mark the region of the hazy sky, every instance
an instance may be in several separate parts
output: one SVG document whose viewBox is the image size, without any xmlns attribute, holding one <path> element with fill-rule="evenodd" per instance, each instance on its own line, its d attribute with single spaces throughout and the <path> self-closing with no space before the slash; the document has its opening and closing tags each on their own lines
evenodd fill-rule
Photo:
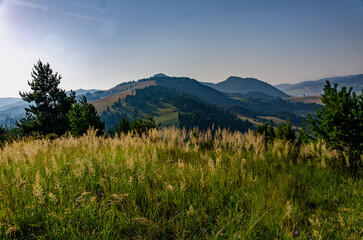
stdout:
<svg viewBox="0 0 363 240">
<path fill-rule="evenodd" d="M 18 90 L 30 90 L 27 84 L 34 63 L 39 59 L 50 63 L 52 68 L 63 76 L 61 87 L 65 89 L 91 88 L 108 89 L 122 82 L 148 77 L 160 72 L 173 76 L 187 76 L 202 81 L 217 82 L 225 80 L 228 76 L 255 77 L 271 84 L 286 83 L 293 83 L 303 80 L 310 80 L 328 76 L 345 75 L 363 73 L 363 0 L 193 0 L 0 0 L 0 97 L 18 97 Z"/>
</svg>

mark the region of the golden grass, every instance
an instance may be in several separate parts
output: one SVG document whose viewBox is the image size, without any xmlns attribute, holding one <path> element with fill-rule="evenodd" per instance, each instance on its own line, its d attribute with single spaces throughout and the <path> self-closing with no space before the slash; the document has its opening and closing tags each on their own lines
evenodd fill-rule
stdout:
<svg viewBox="0 0 363 240">
<path fill-rule="evenodd" d="M 264 136 L 251 131 L 243 134 L 220 129 L 213 132 L 187 131 L 172 127 L 159 130 L 154 129 L 141 136 L 123 134 L 115 138 L 97 137 L 94 130 L 79 138 L 64 137 L 53 140 L 34 140 L 26 139 L 6 144 L 0 153 L 0 238 L 85 239 L 135 238 L 156 239 L 186 238 L 207 239 L 213 238 L 262 239 L 291 239 L 297 237 L 304 239 L 332 238 L 337 239 L 359 239 L 362 235 L 362 193 L 362 179 L 352 177 L 332 167 L 335 163 L 345 161 L 338 152 L 329 149 L 324 142 L 312 143 L 300 146 L 281 140 L 265 145 Z"/>
</svg>

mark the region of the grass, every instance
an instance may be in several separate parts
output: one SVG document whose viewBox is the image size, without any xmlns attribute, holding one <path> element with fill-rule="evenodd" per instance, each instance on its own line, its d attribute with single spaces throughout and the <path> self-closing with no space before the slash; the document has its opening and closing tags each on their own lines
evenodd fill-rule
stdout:
<svg viewBox="0 0 363 240">
<path fill-rule="evenodd" d="M 158 106 L 158 110 L 155 115 L 155 119 L 157 123 L 158 122 L 163 123 L 163 126 L 166 126 L 177 125 L 177 124 L 179 120 L 178 113 L 178 109 L 174 106 L 171 104 L 166 103 L 164 104 L 160 104 L 160 106 Z"/>
<path fill-rule="evenodd" d="M 251 132 L 244 134 L 218 130 L 213 137 L 211 132 L 188 132 L 172 128 L 165 128 L 159 131 L 153 130 L 146 136 L 121 135 L 117 138 L 96 137 L 93 131 L 80 138 L 61 138 L 54 140 L 24 140 L 5 145 L 0 154 L 0 239 L 7 239 L 176 239 L 362 239 L 363 235 L 363 183 L 361 175 L 354 177 L 342 168 L 334 167 L 342 160 L 338 153 L 327 148 L 324 143 L 310 144 L 299 147 L 283 141 L 278 141 L 266 146 L 263 137 Z"/>
</svg>

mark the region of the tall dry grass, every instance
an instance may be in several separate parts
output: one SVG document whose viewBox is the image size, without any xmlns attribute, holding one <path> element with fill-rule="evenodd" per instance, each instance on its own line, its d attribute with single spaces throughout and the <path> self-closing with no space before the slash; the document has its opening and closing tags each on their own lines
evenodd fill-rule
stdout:
<svg viewBox="0 0 363 240">
<path fill-rule="evenodd" d="M 264 137 L 251 131 L 245 134 L 219 129 L 213 132 L 187 131 L 174 128 L 165 128 L 160 130 L 153 130 L 141 136 L 125 134 L 115 138 L 97 137 L 93 130 L 79 138 L 67 137 L 52 140 L 32 140 L 26 139 L 6 144 L 0 152 L 0 238 L 81 239 L 139 238 L 154 239 L 257 239 L 359 239 L 363 237 L 362 210 L 363 182 L 361 176 L 353 177 L 346 171 L 335 167 L 337 162 L 345 161 L 341 154 L 329 149 L 323 141 L 300 146 L 281 140 L 265 145 Z"/>
</svg>

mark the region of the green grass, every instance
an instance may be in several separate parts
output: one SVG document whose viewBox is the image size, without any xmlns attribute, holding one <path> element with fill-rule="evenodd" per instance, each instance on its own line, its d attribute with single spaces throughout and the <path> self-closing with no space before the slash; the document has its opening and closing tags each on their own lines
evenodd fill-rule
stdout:
<svg viewBox="0 0 363 240">
<path fill-rule="evenodd" d="M 148 137 L 135 137 L 128 135 L 113 139 L 97 137 L 92 133 L 80 138 L 62 138 L 54 140 L 25 140 L 6 145 L 0 152 L 0 239 L 193 239 L 363 239 L 363 220 L 363 183 L 361 175 L 354 177 L 343 168 L 334 167 L 341 160 L 337 153 L 328 149 L 322 143 L 305 145 L 300 148 L 280 140 L 265 147 L 263 137 L 250 133 L 244 134 L 222 131 L 212 138 L 210 133 L 193 133 L 170 128 L 150 132 Z"/>
<path fill-rule="evenodd" d="M 158 112 L 157 110 L 155 119 L 157 123 L 158 122 L 163 123 L 163 126 L 166 126 L 177 125 L 179 121 L 178 114 L 178 109 L 174 106 L 172 104 L 168 104 L 166 103 L 161 106 L 158 107 Z"/>
</svg>

